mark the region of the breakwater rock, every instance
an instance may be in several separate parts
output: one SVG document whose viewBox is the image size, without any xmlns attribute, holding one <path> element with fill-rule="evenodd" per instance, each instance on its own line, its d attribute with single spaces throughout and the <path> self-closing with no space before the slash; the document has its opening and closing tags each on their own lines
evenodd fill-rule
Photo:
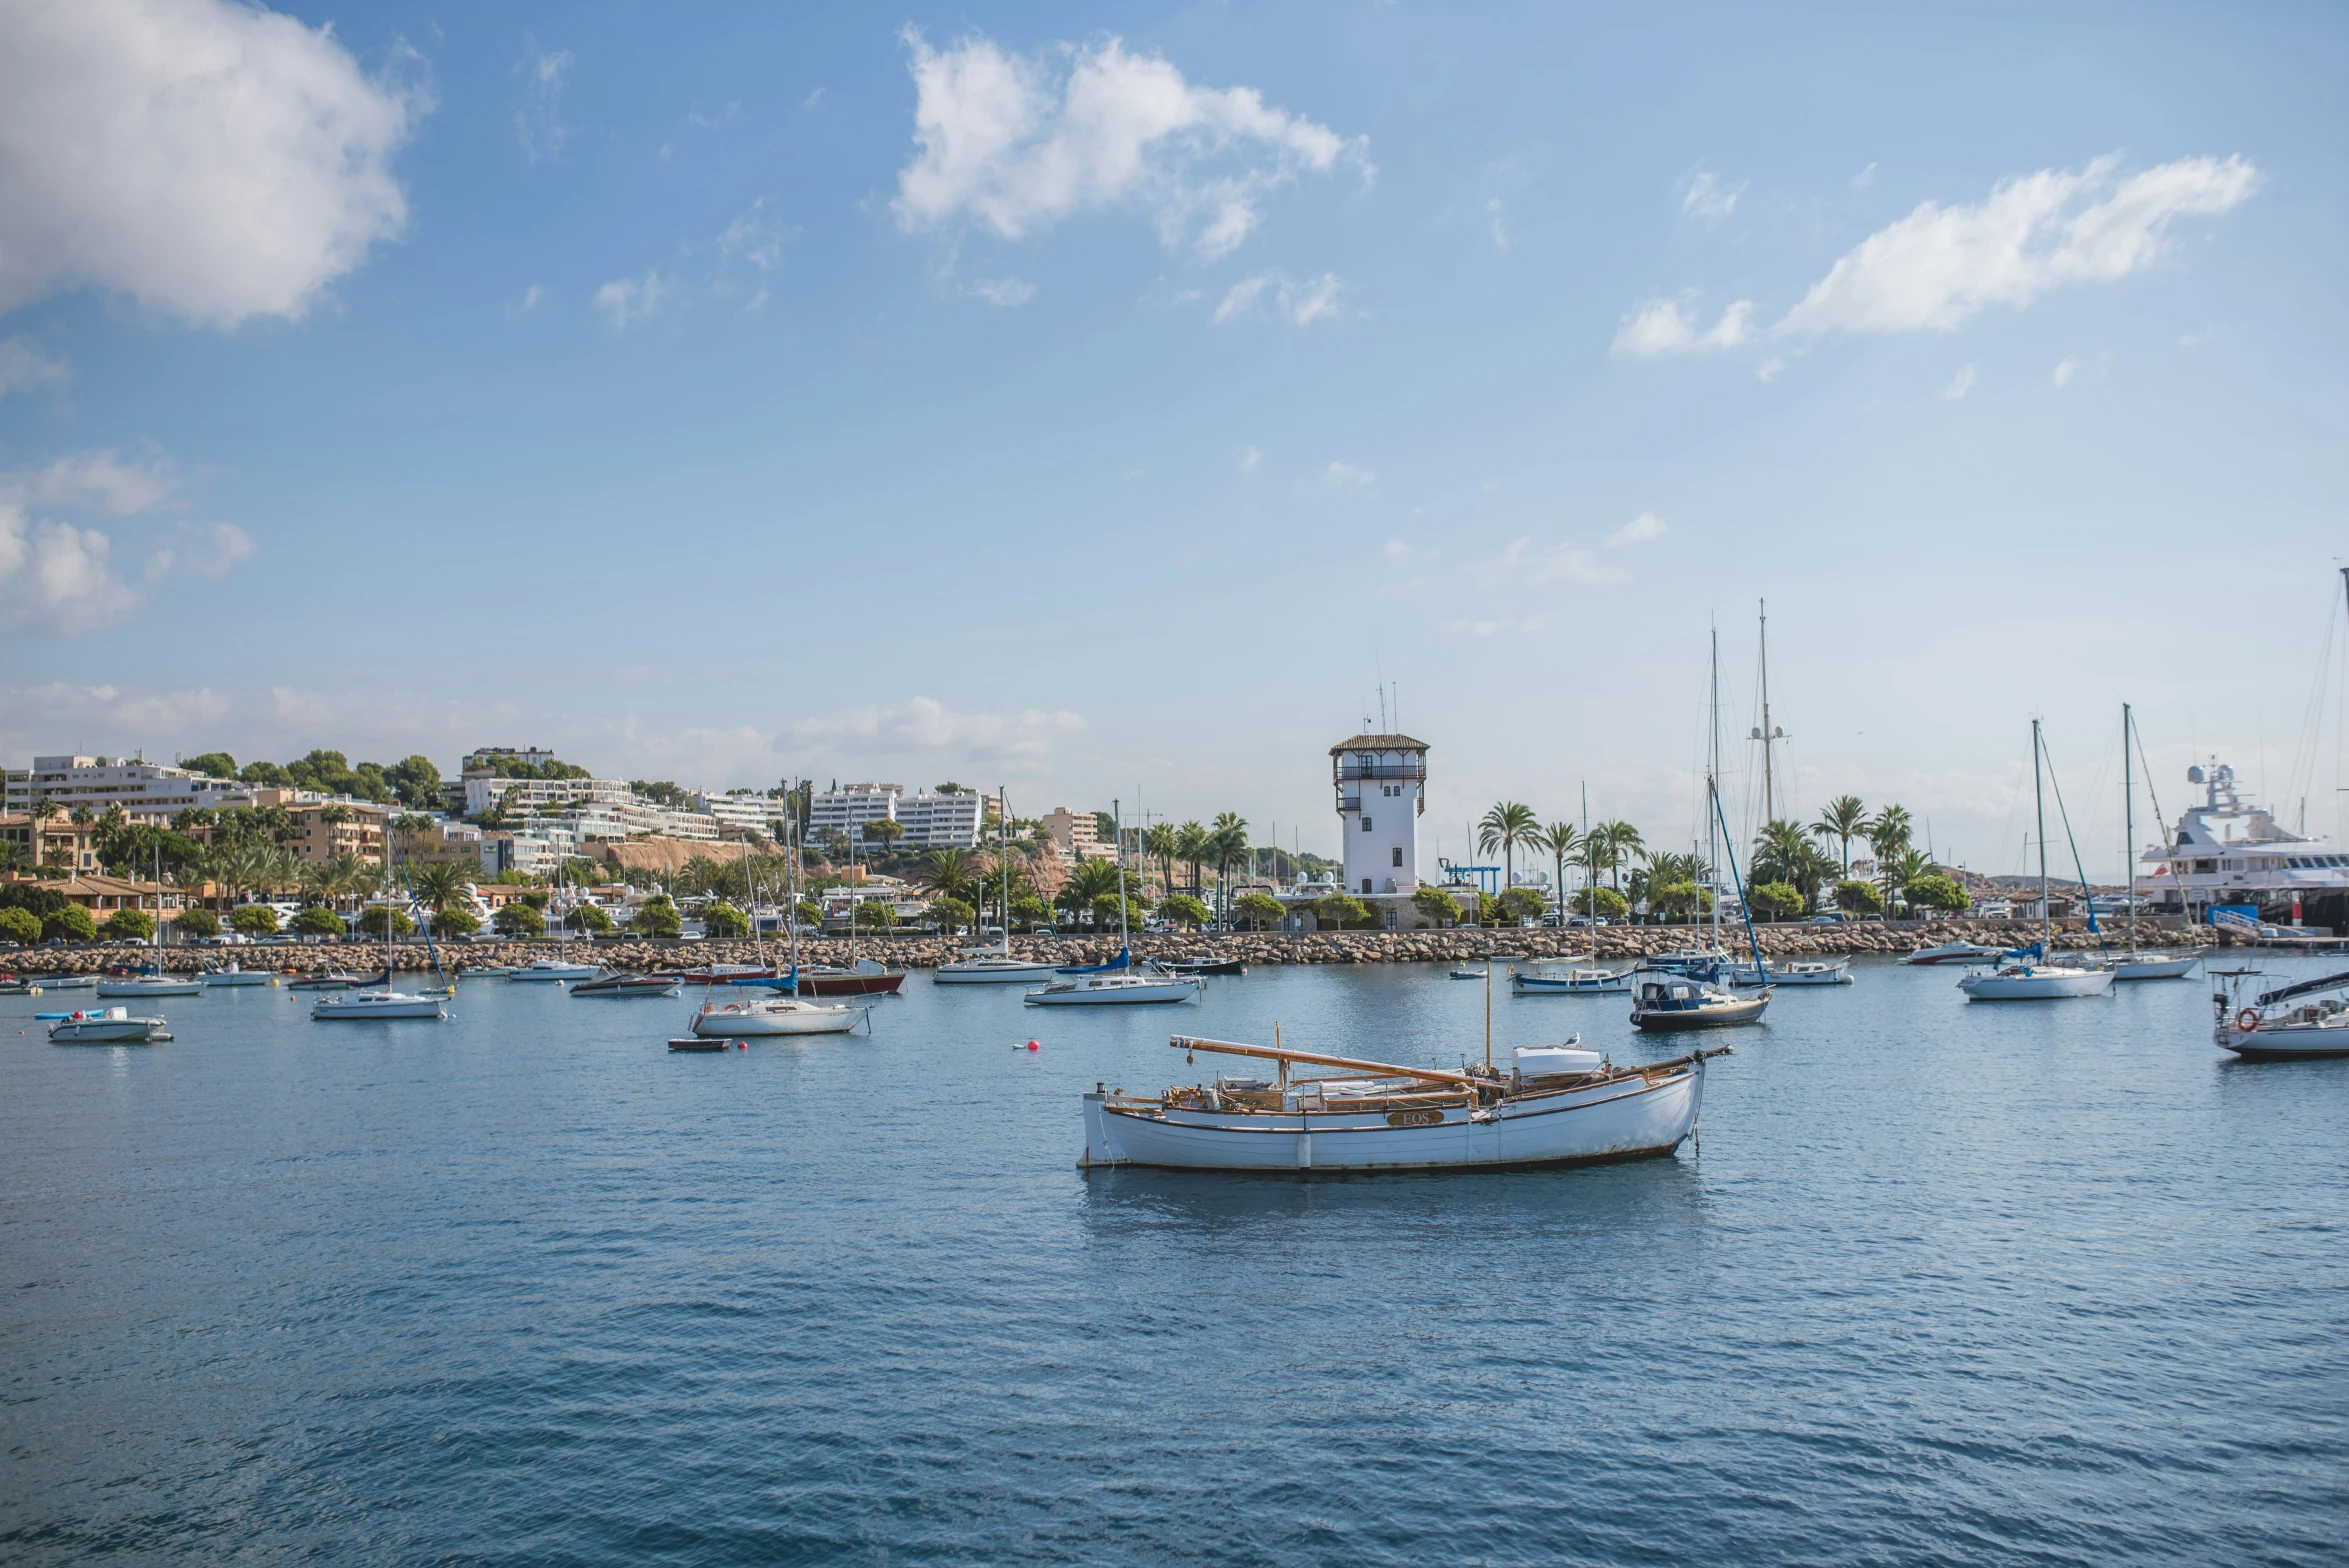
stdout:
<svg viewBox="0 0 2349 1568">
<path fill-rule="evenodd" d="M 1489 958 L 1595 956 L 1600 962 L 1620 962 L 1704 944 L 1708 927 L 1621 925 L 1592 931 L 1497 927 L 1399 932 L 1233 933 L 1147 936 L 1134 939 L 1136 957 L 1174 959 L 1209 953 L 1255 965 L 1433 962 L 1481 962 Z M 2026 922 L 1956 919 L 1939 921 L 1761 925 L 1754 932 L 1765 956 L 1782 959 L 1855 955 L 1895 956 L 1953 940 L 2012 947 L 2037 939 L 2037 926 Z M 748 940 L 681 942 L 622 937 L 570 944 L 570 957 L 624 972 L 758 962 L 759 948 Z M 230 951 L 166 947 L 159 950 L 125 944 L 20 952 L 0 965 L 29 978 L 152 963 L 181 974 L 228 961 Z M 232 954 L 243 967 L 298 975 L 337 969 L 374 973 L 382 950 L 374 944 L 344 943 L 238 949 Z M 924 935 L 892 935 L 862 940 L 853 951 L 896 968 L 928 969 L 955 958 L 969 942 Z M 544 940 L 442 944 L 438 952 L 444 969 L 525 964 L 554 956 L 557 944 Z M 1015 954 L 1068 965 L 1100 963 L 1116 956 L 1115 936 L 1015 936 Z M 2140 932 L 2144 945 L 2177 948 L 2215 944 L 2217 932 L 2166 923 Z M 846 964 L 853 948 L 844 938 L 802 940 L 801 959 L 810 964 Z M 2076 921 L 2060 923 L 2053 941 L 2057 949 L 2095 951 L 2100 939 Z M 431 959 L 423 942 L 398 943 L 394 963 L 403 970 L 428 970 Z M 1743 928 L 1723 927 L 1723 945 L 1734 953 L 1745 949 Z M 770 942 L 768 961 L 783 957 Z"/>
</svg>

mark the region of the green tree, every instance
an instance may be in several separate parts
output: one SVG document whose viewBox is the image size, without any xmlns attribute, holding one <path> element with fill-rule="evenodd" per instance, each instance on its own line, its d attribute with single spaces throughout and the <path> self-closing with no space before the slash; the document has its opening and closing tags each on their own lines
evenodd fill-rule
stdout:
<svg viewBox="0 0 2349 1568">
<path fill-rule="evenodd" d="M 1412 896 L 1413 906 L 1423 918 L 1439 926 L 1457 923 L 1462 917 L 1462 910 L 1453 895 L 1439 886 L 1420 886 Z"/>
<path fill-rule="evenodd" d="M 1750 869 L 1753 882 L 1778 882 L 1793 885 L 1806 903 L 1837 871 L 1835 863 L 1827 859 L 1803 828 L 1791 821 L 1782 819 L 1765 824 L 1754 844 L 1754 860 Z"/>
<path fill-rule="evenodd" d="M 543 914 L 537 909 L 519 901 L 500 906 L 493 915 L 493 924 L 496 930 L 510 937 L 533 938 L 543 935 L 545 924 Z"/>
<path fill-rule="evenodd" d="M 1839 841 L 1841 877 L 1849 878 L 1850 843 L 1853 838 L 1865 836 L 1867 811 L 1858 796 L 1845 794 L 1828 803 L 1819 820 L 1810 825 L 1809 833 L 1823 838 L 1832 837 Z"/>
<path fill-rule="evenodd" d="M 119 941 L 146 942 L 155 935 L 155 923 L 153 917 L 144 910 L 127 906 L 113 911 L 105 924 L 104 932 L 108 940 Z"/>
<path fill-rule="evenodd" d="M 1497 901 L 1502 919 L 1511 923 L 1521 923 L 1538 920 L 1547 912 L 1547 900 L 1535 889 L 1514 886 L 1500 895 Z"/>
<path fill-rule="evenodd" d="M 1961 913 L 1970 907 L 1971 900 L 1964 888 L 1954 879 L 1938 874 L 1930 874 L 1910 880 L 1904 887 L 1904 895 L 1909 905 L 1942 913 Z"/>
<path fill-rule="evenodd" d="M 1343 929 L 1368 924 L 1372 918 L 1370 910 L 1356 898 L 1342 892 L 1318 899 L 1313 906 L 1319 924 L 1325 929 Z"/>
<path fill-rule="evenodd" d="M 863 823 L 862 833 L 865 840 L 885 851 L 904 836 L 905 829 L 902 823 L 886 818 L 875 818 Z"/>
<path fill-rule="evenodd" d="M 709 937 L 724 939 L 744 936 L 749 933 L 749 920 L 743 911 L 728 903 L 720 902 L 705 907 L 702 917 L 705 932 Z"/>
<path fill-rule="evenodd" d="M 1838 883 L 1834 891 L 1834 901 L 1838 909 L 1848 913 L 1867 915 L 1881 913 L 1884 907 L 1883 897 L 1874 886 L 1864 881 L 1847 879 Z"/>
<path fill-rule="evenodd" d="M 0 908 L 0 940 L 12 941 L 21 945 L 32 945 L 42 940 L 43 924 L 40 917 L 28 910 L 16 907 Z"/>
<path fill-rule="evenodd" d="M 1210 833 L 1206 851 L 1218 868 L 1218 903 L 1224 902 L 1231 880 L 1231 867 L 1247 863 L 1251 848 L 1248 837 L 1246 820 L 1235 813 L 1227 811 L 1219 814 Z"/>
<path fill-rule="evenodd" d="M 322 936 L 341 936 L 346 934 L 348 929 L 343 919 L 329 907 L 313 904 L 299 909 L 289 922 L 289 929 L 296 934 Z"/>
<path fill-rule="evenodd" d="M 1188 864 L 1191 871 L 1189 885 L 1195 897 L 1202 886 L 1201 866 L 1210 856 L 1212 835 L 1206 827 L 1194 820 L 1185 822 L 1175 829 L 1176 841 L 1176 858 Z"/>
<path fill-rule="evenodd" d="M 637 934 L 654 938 L 674 938 L 682 932 L 682 917 L 669 897 L 662 895 L 647 900 L 640 906 L 630 922 L 632 928 Z"/>
<path fill-rule="evenodd" d="M 233 780 L 238 777 L 237 766 L 233 757 L 223 751 L 201 754 L 183 759 L 179 766 L 192 773 L 223 780 Z"/>
<path fill-rule="evenodd" d="M 229 917 L 229 923 L 237 932 L 252 937 L 275 935 L 280 931 L 280 921 L 277 911 L 265 904 L 241 904 L 233 908 Z"/>
<path fill-rule="evenodd" d="M 413 899 L 423 907 L 437 914 L 471 905 L 472 899 L 467 887 L 474 879 L 474 869 L 458 862 L 436 861 L 412 866 L 407 873 L 407 885 Z"/>
<path fill-rule="evenodd" d="M 1577 892 L 1570 901 L 1575 910 L 1580 913 L 1610 920 L 1620 921 L 1628 917 L 1630 909 L 1628 901 L 1612 888 L 1593 885 Z"/>
<path fill-rule="evenodd" d="M 1194 927 L 1209 923 L 1213 918 L 1213 913 L 1202 901 L 1188 894 L 1177 892 L 1169 895 L 1159 902 L 1158 909 L 1163 918 Z M 1250 897 L 1273 906 L 1275 920 L 1279 917 L 1280 905 L 1262 894 L 1251 894 Z"/>
<path fill-rule="evenodd" d="M 190 907 L 180 912 L 173 924 L 182 938 L 204 938 L 216 936 L 220 929 L 220 920 L 211 910 L 199 907 Z"/>
<path fill-rule="evenodd" d="M 614 928 L 614 923 L 608 913 L 598 906 L 591 903 L 582 902 L 574 906 L 564 918 L 564 924 L 571 929 L 599 935 L 610 933 Z"/>
<path fill-rule="evenodd" d="M 1570 856 L 1579 856 L 1584 848 L 1582 837 L 1573 824 L 1561 821 L 1553 823 L 1538 831 L 1533 841 L 1537 847 L 1549 850 L 1553 856 L 1553 896 L 1562 899 L 1565 895 L 1564 865 Z"/>
<path fill-rule="evenodd" d="M 1051 913 L 1050 907 L 1040 898 L 1031 893 L 1013 899 L 1010 910 L 1011 918 L 1031 930 L 1035 927 L 1048 921 Z"/>
<path fill-rule="evenodd" d="M 430 926 L 435 935 L 445 938 L 467 936 L 479 930 L 482 923 L 480 917 L 471 909 L 462 905 L 453 905 L 446 909 L 434 911 L 430 917 Z"/>
<path fill-rule="evenodd" d="M 1161 869 L 1161 888 L 1170 892 L 1174 889 L 1173 863 L 1181 847 L 1179 835 L 1171 824 L 1161 823 L 1145 829 L 1141 837 L 1141 847 L 1144 854 L 1159 861 Z"/>
<path fill-rule="evenodd" d="M 1285 918 L 1286 908 L 1276 899 L 1260 891 L 1251 891 L 1241 895 L 1233 904 L 1233 913 L 1238 918 L 1246 920 L 1256 929 L 1261 931 Z M 1174 902 L 1171 897 L 1166 903 Z"/>
<path fill-rule="evenodd" d="M 415 754 L 383 770 L 383 775 L 397 800 L 405 806 L 421 808 L 438 806 L 442 795 L 442 780 L 436 766 L 424 756 Z"/>
<path fill-rule="evenodd" d="M 1617 820 L 1596 825 L 1592 830 L 1594 864 L 1604 865 L 1609 873 L 1611 887 L 1619 894 L 1621 890 L 1620 869 L 1626 864 L 1645 858 L 1646 850 L 1640 833 L 1628 822 Z"/>
<path fill-rule="evenodd" d="M 1908 846 L 1913 832 L 1913 821 L 1909 812 L 1896 804 L 1884 806 L 1866 825 L 1864 830 L 1878 863 L 1878 883 L 1885 904 L 1889 904 L 1904 881 L 1896 875 L 1895 859 Z"/>
<path fill-rule="evenodd" d="M 1749 906 L 1755 912 L 1772 921 L 1799 914 L 1806 902 L 1803 893 L 1791 884 L 1779 881 L 1757 882 L 1750 890 L 1748 897 Z"/>
<path fill-rule="evenodd" d="M 410 935 L 415 929 L 415 922 L 406 911 L 389 904 L 378 903 L 367 907 L 359 916 L 356 922 L 357 929 L 370 936 L 383 937 L 388 921 L 392 936 Z"/>
<path fill-rule="evenodd" d="M 971 925 L 977 917 L 974 907 L 961 899 L 950 897 L 938 897 L 930 902 L 927 914 L 932 924 L 941 931 Z"/>
<path fill-rule="evenodd" d="M 974 882 L 977 857 L 958 848 L 939 848 L 926 852 L 914 869 L 914 884 L 939 897 L 963 900 L 968 897 Z"/>
<path fill-rule="evenodd" d="M 42 928 L 44 938 L 78 942 L 94 941 L 96 935 L 96 923 L 89 910 L 77 904 L 66 903 L 43 919 Z"/>
<path fill-rule="evenodd" d="M 1540 832 L 1538 818 L 1531 808 L 1516 802 L 1502 802 L 1491 807 L 1479 823 L 1479 849 L 1488 854 L 1497 849 L 1504 855 L 1504 887 L 1514 882 L 1513 857 L 1518 845 L 1535 843 Z"/>
<path fill-rule="evenodd" d="M 1646 895 L 1650 910 L 1675 918 L 1694 912 L 1701 916 L 1711 913 L 1713 902 L 1711 893 L 1689 879 L 1669 882 L 1651 882 Z"/>
<path fill-rule="evenodd" d="M 873 900 L 857 903 L 853 916 L 853 926 L 859 930 L 882 931 L 893 929 L 898 923 L 894 908 L 885 900 Z"/>
</svg>

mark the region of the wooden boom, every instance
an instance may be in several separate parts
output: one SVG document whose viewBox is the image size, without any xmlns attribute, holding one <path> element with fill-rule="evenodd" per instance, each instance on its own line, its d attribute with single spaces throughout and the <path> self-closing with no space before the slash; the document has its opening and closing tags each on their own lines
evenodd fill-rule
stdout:
<svg viewBox="0 0 2349 1568">
<path fill-rule="evenodd" d="M 1170 1039 L 1170 1047 L 1188 1050 L 1207 1050 L 1213 1053 L 1309 1064 L 1363 1072 L 1380 1076 L 1398 1076 L 1450 1084 L 1461 1087 L 1489 1086 L 1491 1082 L 1462 1073 L 1429 1068 L 1418 1068 L 1284 1049 L 1177 1036 Z"/>
</svg>

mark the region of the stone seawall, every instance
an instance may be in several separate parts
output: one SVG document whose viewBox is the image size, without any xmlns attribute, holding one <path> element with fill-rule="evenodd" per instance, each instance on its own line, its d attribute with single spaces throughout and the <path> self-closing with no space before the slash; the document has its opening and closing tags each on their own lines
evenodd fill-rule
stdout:
<svg viewBox="0 0 2349 1568">
<path fill-rule="evenodd" d="M 1208 952 L 1257 965 L 1484 961 L 1487 957 L 1563 958 L 1595 952 L 1598 960 L 1618 962 L 1704 943 L 1709 929 L 1683 926 L 1611 926 L 1597 931 L 1493 928 L 1406 932 L 1240 933 L 1137 937 L 1132 946 L 1139 957 L 1182 958 Z M 244 967 L 306 974 L 337 968 L 372 973 L 382 950 L 372 944 L 224 949 L 95 946 L 70 950 L 31 949 L 0 957 L 0 969 L 31 977 L 158 962 L 168 972 L 187 972 L 234 958 Z M 2037 939 L 2035 924 L 1961 919 L 1946 921 L 1758 926 L 1755 932 L 1765 956 L 1784 959 L 1854 955 L 1895 956 L 1953 940 L 2008 947 Z M 758 948 L 747 940 L 679 942 L 622 938 L 570 943 L 571 957 L 625 971 L 757 962 Z M 896 968 L 925 969 L 952 960 L 968 941 L 922 936 L 890 936 L 863 941 L 856 950 Z M 1116 937 L 1014 937 L 1014 953 L 1064 964 L 1098 963 L 1116 956 Z M 512 965 L 555 956 L 555 942 L 515 942 L 441 944 L 442 966 Z M 2211 946 L 2223 940 L 2211 929 L 2165 926 L 2140 931 L 2146 946 Z M 800 943 L 804 962 L 845 964 L 852 950 L 846 939 L 817 938 Z M 2059 949 L 2095 951 L 2099 940 L 2074 921 L 2059 923 L 2054 945 Z M 426 945 L 410 940 L 396 945 L 396 964 L 403 969 L 429 968 Z M 1723 927 L 1723 945 L 1733 952 L 1744 951 L 1744 929 Z M 767 957 L 781 962 L 784 950 L 769 942 Z"/>
</svg>

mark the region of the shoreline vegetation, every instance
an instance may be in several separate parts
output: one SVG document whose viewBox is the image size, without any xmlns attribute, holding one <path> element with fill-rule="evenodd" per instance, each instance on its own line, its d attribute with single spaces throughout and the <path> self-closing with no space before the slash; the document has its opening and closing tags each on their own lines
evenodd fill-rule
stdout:
<svg viewBox="0 0 2349 1568">
<path fill-rule="evenodd" d="M 1589 956 L 1607 964 L 1704 945 L 1708 928 L 1683 925 L 1622 925 L 1596 929 L 1473 927 L 1413 931 L 1235 932 L 1135 936 L 1131 944 L 1136 960 L 1186 958 L 1206 951 L 1254 965 L 1456 962 L 1520 956 L 1529 960 Z M 0 957 L 0 967 L 27 978 L 151 964 L 180 974 L 237 960 L 241 967 L 296 974 L 367 968 L 374 944 L 345 943 L 319 946 L 191 949 L 121 945 L 63 950 L 28 949 Z M 1836 956 L 1895 956 L 1953 940 L 2012 948 L 2037 935 L 2035 922 L 1953 918 L 1924 921 L 1855 922 L 1834 926 L 1758 925 L 1754 929 L 1765 957 L 1782 959 Z M 587 943 L 573 937 L 574 954 L 618 971 L 648 972 L 759 961 L 758 946 L 748 938 L 675 941 L 620 936 Z M 897 969 L 933 969 L 974 944 L 970 938 L 886 934 L 861 937 L 855 951 Z M 1014 935 L 1014 953 L 1071 965 L 1104 962 L 1118 952 L 1115 935 Z M 440 944 L 441 966 L 453 973 L 466 966 L 524 964 L 547 956 L 556 944 L 548 940 Z M 2166 947 L 2228 945 L 2225 933 L 2171 916 L 2140 922 L 2145 936 Z M 803 962 L 844 965 L 852 953 L 848 937 L 801 938 Z M 2101 944 L 2082 919 L 2057 922 L 2052 945 L 2061 951 L 2095 951 Z M 422 941 L 402 941 L 394 948 L 397 969 L 429 970 L 432 960 Z M 2126 949 L 2109 931 L 2100 942 L 2115 953 Z"/>
</svg>

